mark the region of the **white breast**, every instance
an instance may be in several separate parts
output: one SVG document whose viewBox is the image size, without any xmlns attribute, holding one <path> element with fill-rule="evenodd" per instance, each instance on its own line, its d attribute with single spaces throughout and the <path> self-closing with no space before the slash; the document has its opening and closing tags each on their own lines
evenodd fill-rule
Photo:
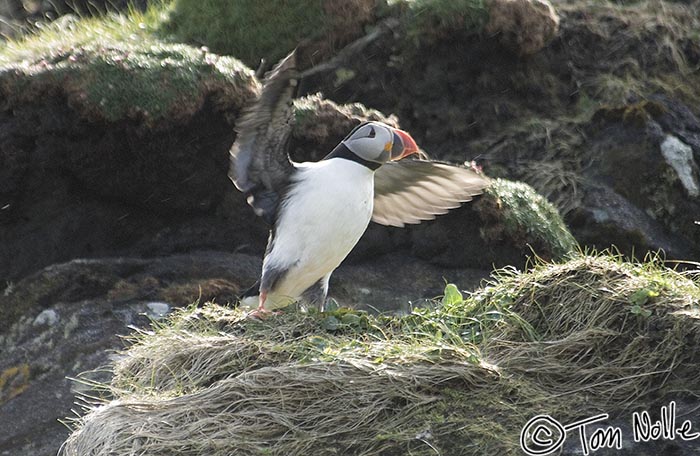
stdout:
<svg viewBox="0 0 700 456">
<path fill-rule="evenodd" d="M 263 269 L 267 266 L 290 268 L 288 272 L 270 293 L 279 296 L 297 298 L 308 288 L 338 267 L 356 244 L 368 226 L 373 211 L 374 172 L 364 166 L 346 159 L 337 158 L 314 163 L 306 163 L 298 165 L 299 172 L 290 194 L 286 197 L 277 221 L 274 245 L 264 260 Z"/>
</svg>

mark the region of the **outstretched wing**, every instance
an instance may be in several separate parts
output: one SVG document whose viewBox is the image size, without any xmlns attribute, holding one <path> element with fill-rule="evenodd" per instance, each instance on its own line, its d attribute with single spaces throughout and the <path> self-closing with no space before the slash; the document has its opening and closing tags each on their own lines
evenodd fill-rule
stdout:
<svg viewBox="0 0 700 456">
<path fill-rule="evenodd" d="M 403 160 L 384 164 L 375 173 L 375 187 L 373 221 L 380 224 L 401 227 L 408 223 L 413 224 L 432 219 L 439 215 L 444 214 L 463 203 L 471 200 L 473 196 L 480 194 L 489 184 L 489 180 L 470 169 L 460 167 L 438 162 L 418 160 Z"/>
<path fill-rule="evenodd" d="M 257 215 L 262 216 L 268 224 L 273 224 L 281 193 L 289 182 L 290 176 L 294 171 L 294 167 L 288 156 L 288 146 L 292 130 L 293 112 L 293 98 L 297 83 L 298 73 L 296 69 L 295 55 L 293 51 L 267 74 L 260 97 L 253 105 L 246 109 L 236 125 L 237 137 L 231 149 L 231 164 L 229 176 L 237 188 L 246 195 L 247 201 L 254 209 Z"/>
</svg>

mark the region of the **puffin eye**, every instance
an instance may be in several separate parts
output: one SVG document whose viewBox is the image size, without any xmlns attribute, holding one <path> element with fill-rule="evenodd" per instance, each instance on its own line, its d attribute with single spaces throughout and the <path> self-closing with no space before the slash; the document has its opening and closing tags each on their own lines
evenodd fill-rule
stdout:
<svg viewBox="0 0 700 456">
<path fill-rule="evenodd" d="M 374 127 L 370 127 L 370 129 L 368 137 L 370 138 L 374 138 L 376 135 Z"/>
</svg>

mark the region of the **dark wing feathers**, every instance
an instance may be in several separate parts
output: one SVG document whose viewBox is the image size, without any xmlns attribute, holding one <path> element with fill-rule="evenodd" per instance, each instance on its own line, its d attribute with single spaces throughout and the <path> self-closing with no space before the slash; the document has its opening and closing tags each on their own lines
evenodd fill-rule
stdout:
<svg viewBox="0 0 700 456">
<path fill-rule="evenodd" d="M 231 166 L 229 176 L 237 188 L 245 194 L 248 202 L 269 224 L 273 225 L 281 196 L 296 168 L 287 155 L 293 120 L 293 98 L 299 75 L 296 69 L 295 55 L 293 51 L 266 76 L 261 94 L 255 103 L 244 111 L 236 126 L 237 138 L 231 149 Z M 488 184 L 487 179 L 468 169 L 437 162 L 417 160 L 384 163 L 375 173 L 375 190 L 373 222 L 400 227 L 407 223 L 419 223 L 445 213 L 481 193 Z"/>
<path fill-rule="evenodd" d="M 380 224 L 401 227 L 408 223 L 413 224 L 432 219 L 457 207 L 463 202 L 470 201 L 473 196 L 480 194 L 489 184 L 488 179 L 469 169 L 437 162 L 418 160 L 403 160 L 384 164 L 375 173 L 375 188 L 373 221 Z"/>
<path fill-rule="evenodd" d="M 269 224 L 273 224 L 281 194 L 289 182 L 289 177 L 294 171 L 294 166 L 288 157 L 288 145 L 292 130 L 293 114 L 293 98 L 297 83 L 298 73 L 296 69 L 295 55 L 293 51 L 266 76 L 260 97 L 253 105 L 246 109 L 236 125 L 237 137 L 231 149 L 231 164 L 229 176 L 237 188 L 245 194 L 248 202 L 258 215 L 262 216 Z"/>
</svg>

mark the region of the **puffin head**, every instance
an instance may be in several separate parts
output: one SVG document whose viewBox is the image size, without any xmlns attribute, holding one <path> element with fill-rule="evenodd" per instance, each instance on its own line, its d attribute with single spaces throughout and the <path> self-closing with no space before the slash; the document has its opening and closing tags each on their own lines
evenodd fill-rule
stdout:
<svg viewBox="0 0 700 456">
<path fill-rule="evenodd" d="M 349 150 L 359 157 L 365 160 L 382 164 L 388 161 L 398 160 L 412 154 L 418 153 L 419 149 L 413 138 L 406 132 L 392 127 L 380 122 L 373 121 L 363 123 L 356 127 L 342 142 Z"/>
</svg>

